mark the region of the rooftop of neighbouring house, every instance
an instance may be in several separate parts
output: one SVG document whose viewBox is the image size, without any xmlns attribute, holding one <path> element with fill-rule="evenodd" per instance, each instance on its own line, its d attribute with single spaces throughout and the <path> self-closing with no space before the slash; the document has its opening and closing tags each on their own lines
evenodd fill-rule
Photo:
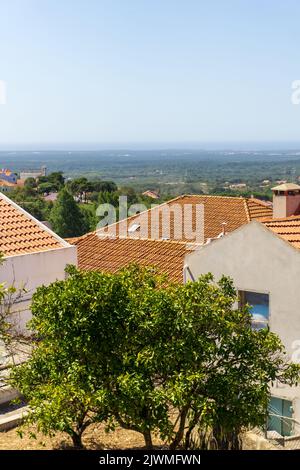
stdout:
<svg viewBox="0 0 300 470">
<path fill-rule="evenodd" d="M 73 242 L 77 247 L 78 261 L 78 268 L 86 270 L 96 270 L 114 273 L 132 263 L 136 263 L 143 266 L 155 266 L 159 272 L 167 274 L 169 279 L 177 282 L 181 282 L 183 278 L 183 266 L 184 258 L 187 253 L 186 243 L 162 240 L 152 240 L 124 238 L 113 239 L 109 238 L 99 239 L 95 232 L 81 238 L 77 239 L 68 239 L 69 244 Z"/>
<path fill-rule="evenodd" d="M 13 174 L 14 174 L 11 170 L 3 168 L 0 170 L 1 175 L 2 174 L 6 174 L 5 175 L 9 176 Z"/>
<path fill-rule="evenodd" d="M 129 234 L 134 238 L 160 239 L 164 238 L 165 233 L 163 229 L 162 218 L 164 208 L 170 209 L 170 232 L 167 237 L 172 240 L 184 240 L 189 241 L 189 238 L 184 235 L 184 229 L 179 237 L 176 228 L 176 224 L 177 220 L 174 212 L 178 207 L 182 215 L 182 227 L 191 227 L 193 232 L 200 227 L 197 224 L 197 208 L 202 205 L 204 209 L 204 240 L 217 237 L 222 232 L 224 223 L 226 232 L 231 232 L 240 226 L 253 220 L 257 220 L 272 216 L 272 208 L 268 206 L 265 202 L 252 198 L 199 195 L 183 195 L 162 204 L 153 206 L 153 208 L 140 214 L 128 218 L 127 221 Z M 115 223 L 116 236 L 124 236 L 123 221 Z M 133 226 L 140 224 L 141 219 L 148 229 L 146 233 L 140 234 L 141 229 Z M 110 232 L 112 225 L 102 230 L 104 232 Z"/>
<path fill-rule="evenodd" d="M 296 248 L 300 249 L 300 215 L 296 216 L 292 216 L 283 218 L 271 219 L 262 220 L 261 222 L 270 230 L 276 234 L 281 238 Z"/>
<path fill-rule="evenodd" d="M 14 187 L 14 189 L 17 185 L 18 184 L 14 183 L 4 180 L 0 179 L 0 186 L 10 187 Z"/>
<path fill-rule="evenodd" d="M 147 196 L 153 199 L 159 199 L 159 197 L 160 197 L 158 192 L 151 190 L 146 190 L 146 191 L 142 193 L 145 196 Z"/>
<path fill-rule="evenodd" d="M 5 257 L 37 252 L 64 247 L 68 245 L 67 243 L 51 231 L 20 207 L 0 192 L 0 251 Z"/>
<path fill-rule="evenodd" d="M 222 235 L 225 226 L 225 231 L 230 232 L 252 220 L 258 220 L 272 216 L 272 209 L 262 201 L 253 198 L 192 195 L 185 195 L 174 199 L 135 216 L 129 217 L 127 221 L 128 229 L 124 236 L 120 222 L 110 226 L 115 229 L 115 237 L 111 238 L 108 234 L 107 228 L 97 232 L 93 232 L 77 238 L 68 239 L 68 242 L 77 246 L 79 268 L 86 270 L 101 270 L 111 272 L 115 272 L 129 264 L 135 262 L 144 265 L 152 265 L 157 267 L 159 271 L 166 273 L 172 281 L 182 281 L 183 261 L 189 249 L 202 245 L 189 240 L 184 233 L 179 240 L 173 227 L 177 222 L 172 210 L 170 216 L 170 233 L 168 239 L 164 239 L 161 224 L 160 210 L 167 206 L 174 209 L 175 205 L 182 209 L 186 205 L 190 205 L 191 211 L 185 214 L 183 209 L 183 224 L 189 224 L 195 231 L 196 225 L 197 204 L 203 204 L 204 210 L 204 242 Z M 140 233 L 139 221 L 141 216 L 148 221 L 148 227 L 146 235 Z M 152 235 L 156 231 L 156 237 Z"/>
</svg>

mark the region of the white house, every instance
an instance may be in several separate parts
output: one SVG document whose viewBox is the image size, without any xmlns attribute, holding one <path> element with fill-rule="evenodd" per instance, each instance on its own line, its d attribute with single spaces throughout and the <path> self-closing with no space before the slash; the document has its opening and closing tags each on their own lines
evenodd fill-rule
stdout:
<svg viewBox="0 0 300 470">
<path fill-rule="evenodd" d="M 202 274 L 211 272 L 217 281 L 223 274 L 232 277 L 235 286 L 240 294 L 241 303 L 246 302 L 253 306 L 252 310 L 254 327 L 261 328 L 268 324 L 271 330 L 279 335 L 285 346 L 291 360 L 300 362 L 300 217 L 299 213 L 300 205 L 300 186 L 285 184 L 273 189 L 273 218 L 268 220 L 252 221 L 221 238 L 205 245 L 185 257 L 184 271 L 186 280 L 195 280 Z M 268 425 L 282 435 L 300 434 L 300 387 L 288 387 L 276 384 L 272 389 L 271 414 L 283 417 L 279 418 L 273 417 Z"/>
<path fill-rule="evenodd" d="M 24 287 L 26 291 L 13 306 L 15 324 L 22 332 L 26 333 L 26 324 L 30 317 L 30 303 L 32 295 L 38 286 L 47 285 L 53 281 L 65 278 L 65 269 L 68 264 L 77 264 L 77 256 L 76 247 L 72 246 L 0 192 L 0 252 L 3 257 L 0 267 L 0 282 L 8 286 L 14 285 L 18 289 Z"/>
<path fill-rule="evenodd" d="M 65 269 L 68 264 L 77 264 L 77 248 L 72 246 L 53 232 L 46 226 L 33 217 L 0 192 L 0 251 L 2 258 L 0 265 L 0 282 L 7 286 L 14 286 L 17 290 L 25 288 L 26 292 L 15 298 L 11 307 L 9 320 L 22 336 L 29 334 L 26 325 L 31 315 L 30 309 L 31 297 L 38 286 L 45 285 L 65 278 Z M 17 397 L 17 392 L 6 385 L 7 368 L 10 358 L 4 347 L 0 343 L 0 404 Z M 29 351 L 26 345 L 20 340 L 14 352 L 15 360 L 20 361 L 24 360 Z"/>
</svg>

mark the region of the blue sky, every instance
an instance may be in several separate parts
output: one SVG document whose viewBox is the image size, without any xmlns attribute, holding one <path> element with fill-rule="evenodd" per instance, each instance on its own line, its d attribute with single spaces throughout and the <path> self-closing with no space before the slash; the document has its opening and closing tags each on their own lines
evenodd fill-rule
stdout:
<svg viewBox="0 0 300 470">
<path fill-rule="evenodd" d="M 0 0 L 0 79 L 7 83 L 7 103 L 0 106 L 0 147 L 33 143 L 38 146 L 83 143 L 96 144 L 132 142 L 141 143 L 173 142 L 274 141 L 300 141 L 300 106 L 291 105 L 291 82 L 300 78 L 300 2 L 285 0 L 219 0 Z"/>
</svg>

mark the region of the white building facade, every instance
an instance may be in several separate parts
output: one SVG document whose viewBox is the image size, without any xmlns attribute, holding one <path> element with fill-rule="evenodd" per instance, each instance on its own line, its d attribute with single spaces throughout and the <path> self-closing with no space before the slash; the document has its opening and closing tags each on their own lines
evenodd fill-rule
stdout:
<svg viewBox="0 0 300 470">
<path fill-rule="evenodd" d="M 0 268 L 0 283 L 7 287 L 14 286 L 17 292 L 1 310 L 1 314 L 5 316 L 5 320 L 10 322 L 20 336 L 16 347 L 13 353 L 16 362 L 22 362 L 30 350 L 21 338 L 30 334 L 27 324 L 31 317 L 30 305 L 33 294 L 40 285 L 48 285 L 57 280 L 63 280 L 66 276 L 65 269 L 68 264 L 77 265 L 77 249 L 58 236 L 42 223 L 37 220 L 0 192 L 0 251 L 1 255 Z M 11 356 L 5 349 L 4 344 L 0 344 L 0 404 L 8 401 L 16 397 L 17 393 L 6 384 L 7 368 L 11 361 Z"/>
<path fill-rule="evenodd" d="M 61 238 L 41 222 L 36 219 L 0 192 L 0 251 L 2 258 L 0 264 L 0 283 L 7 287 L 14 286 L 17 290 L 21 289 L 25 290 L 11 307 L 14 314 L 14 323 L 20 331 L 26 334 L 26 324 L 30 317 L 30 304 L 31 298 L 38 286 L 47 285 L 57 280 L 65 279 L 65 269 L 67 265 L 72 264 L 77 266 L 77 249 Z"/>
<path fill-rule="evenodd" d="M 205 245 L 185 258 L 184 276 L 185 281 L 197 279 L 200 275 L 211 272 L 217 282 L 223 274 L 233 279 L 235 288 L 238 292 L 241 304 L 246 303 L 252 306 L 253 328 L 262 328 L 267 326 L 280 337 L 286 349 L 290 361 L 300 363 L 300 290 L 299 286 L 300 272 L 300 186 L 293 183 L 285 183 L 273 188 L 273 216 L 267 220 L 253 221 L 228 234 L 222 238 Z M 300 435 L 300 387 L 290 387 L 277 383 L 272 386 L 271 395 L 269 428 L 283 436 Z"/>
<path fill-rule="evenodd" d="M 268 325 L 272 331 L 278 334 L 284 344 L 290 360 L 300 361 L 300 290 L 299 286 L 300 272 L 300 250 L 283 240 L 259 222 L 254 221 L 186 256 L 184 269 L 186 282 L 196 280 L 200 275 L 211 272 L 217 282 L 223 274 L 233 279 L 234 285 L 243 300 L 253 306 L 254 325 L 261 327 Z M 300 387 L 291 387 L 275 384 L 272 388 L 271 412 L 289 419 L 273 419 L 273 427 L 281 435 L 300 434 Z"/>
</svg>

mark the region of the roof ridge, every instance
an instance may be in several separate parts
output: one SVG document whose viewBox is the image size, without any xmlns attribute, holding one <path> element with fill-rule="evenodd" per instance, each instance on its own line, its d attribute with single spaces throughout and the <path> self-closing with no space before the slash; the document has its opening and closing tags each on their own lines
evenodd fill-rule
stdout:
<svg viewBox="0 0 300 470">
<path fill-rule="evenodd" d="M 180 200 L 193 198 L 206 199 L 211 199 L 242 201 L 245 210 L 246 216 L 248 222 L 252 220 L 251 214 L 250 210 L 248 206 L 248 201 L 252 200 L 252 198 L 247 198 L 243 196 L 226 196 L 220 195 L 198 194 L 183 194 L 171 199 L 161 203 L 151 204 L 153 206 L 139 213 L 130 216 L 124 219 L 114 222 L 106 227 L 102 227 L 94 230 L 78 237 L 70 237 L 73 244 L 76 241 L 73 239 L 79 240 L 83 239 L 90 235 L 95 234 L 99 231 L 103 231 L 106 234 L 105 229 L 120 225 L 121 223 L 126 221 L 127 225 L 132 221 L 141 216 L 148 214 L 152 211 L 165 206 L 171 205 L 175 202 Z M 262 203 L 258 203 L 257 201 L 253 201 L 253 203 L 268 210 L 272 211 L 272 209 L 266 206 Z"/>
<path fill-rule="evenodd" d="M 12 200 L 2 193 L 0 191 L 0 198 L 1 198 L 13 207 L 18 211 L 27 218 L 32 221 L 39 226 L 42 230 L 46 232 L 52 236 L 58 241 L 62 243 L 65 247 L 67 243 L 67 242 L 52 230 L 40 221 L 33 216 L 28 212 Z"/>
<path fill-rule="evenodd" d="M 289 216 L 280 218 L 263 218 L 262 217 L 261 222 L 266 223 L 274 223 L 291 222 L 294 220 L 300 220 L 300 215 L 291 215 L 293 216 Z"/>
<path fill-rule="evenodd" d="M 270 201 L 261 200 L 257 198 L 246 198 L 248 202 L 253 202 L 264 207 L 270 208 L 268 207 L 270 206 L 266 203 Z"/>
<path fill-rule="evenodd" d="M 59 236 L 40 221 L 38 220 L 4 194 L 0 192 L 0 196 L 2 216 L 1 221 L 2 226 L 1 237 L 1 248 L 5 257 L 10 256 L 16 256 L 21 254 L 34 253 L 45 251 L 55 248 L 66 248 L 71 245 Z M 8 219 L 8 228 L 6 227 Z"/>
<path fill-rule="evenodd" d="M 107 226 L 111 227 L 115 225 L 116 225 L 125 220 L 128 221 L 141 215 L 151 211 L 158 207 L 160 207 L 169 204 L 169 203 L 183 198 L 189 196 L 187 195 L 181 195 L 167 201 L 163 202 L 159 204 L 154 204 L 154 207 L 152 207 L 141 212 L 128 217 L 125 219 L 119 220 Z M 77 238 L 82 238 L 90 234 L 96 233 L 96 232 L 105 228 L 107 227 L 101 227 L 101 229 L 97 229 L 97 228 L 93 231 L 87 233 Z"/>
<path fill-rule="evenodd" d="M 215 198 L 232 199 L 240 199 L 238 200 L 246 199 L 246 197 L 244 196 L 230 196 L 211 194 L 187 194 L 182 197 L 202 197 Z"/>
<path fill-rule="evenodd" d="M 251 216 L 250 211 L 248 204 L 248 201 L 245 197 L 244 202 L 244 204 L 246 212 L 248 222 L 252 221 L 251 220 Z"/>
</svg>

